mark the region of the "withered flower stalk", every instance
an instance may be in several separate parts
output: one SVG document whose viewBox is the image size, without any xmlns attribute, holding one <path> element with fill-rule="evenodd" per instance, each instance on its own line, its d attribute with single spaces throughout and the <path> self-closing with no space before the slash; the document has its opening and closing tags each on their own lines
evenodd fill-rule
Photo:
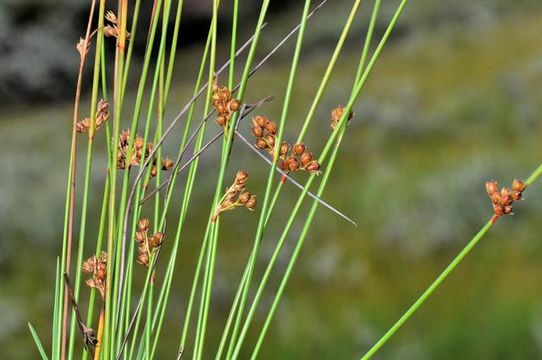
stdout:
<svg viewBox="0 0 542 360">
<path fill-rule="evenodd" d="M 245 186 L 248 179 L 248 173 L 244 170 L 239 170 L 236 175 L 234 182 L 226 191 L 220 202 L 212 219 L 212 222 L 216 222 L 219 215 L 223 212 L 235 209 L 237 207 L 243 206 L 250 210 L 254 210 L 257 204 L 256 196 L 245 190 Z"/>
</svg>

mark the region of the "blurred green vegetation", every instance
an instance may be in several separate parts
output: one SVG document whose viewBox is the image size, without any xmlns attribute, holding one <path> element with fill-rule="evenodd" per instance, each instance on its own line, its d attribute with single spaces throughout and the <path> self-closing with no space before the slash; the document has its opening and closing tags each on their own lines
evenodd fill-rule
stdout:
<svg viewBox="0 0 542 360">
<path fill-rule="evenodd" d="M 527 6 L 486 21 L 463 22 L 408 31 L 400 36 L 384 51 L 355 109 L 355 114 L 325 199 L 358 222 L 357 229 L 321 208 L 265 344 L 262 359 L 350 359 L 359 357 L 419 295 L 492 213 L 484 188 L 485 181 L 494 178 L 507 185 L 514 178 L 524 178 L 542 161 L 540 85 L 542 81 L 542 10 Z M 526 200 L 517 205 L 514 217 L 503 218 L 443 286 L 375 358 L 386 359 L 531 359 L 542 358 L 542 244 L 541 240 L 542 184 L 536 184 L 526 192 Z M 4 358 L 32 358 L 36 356 L 25 321 L 31 321 L 47 344 L 51 311 L 55 257 L 60 247 L 71 105 L 56 105 L 1 111 L 0 132 L 4 148 L 0 156 L 0 304 L 4 310 L 0 332 L 0 346 Z M 160 358 L 173 357 L 198 250 L 217 169 L 217 152 L 209 151 L 202 159 L 200 171 L 207 175 L 200 178 L 182 242 L 173 295 Z M 224 217 L 224 234 L 220 239 L 216 291 L 213 301 L 211 333 L 218 335 L 249 251 L 256 222 L 256 215 L 238 210 Z M 354 37 L 347 53 L 342 57 L 306 141 L 317 154 L 329 132 L 329 109 L 344 101 L 351 86 L 360 44 Z M 331 51 L 330 46 L 312 47 L 304 53 L 286 137 L 294 141 Z M 276 99 L 261 110 L 272 118 L 278 118 L 289 64 L 285 53 L 253 77 L 247 101 L 255 101 L 272 94 Z M 267 167 L 240 143 L 234 149 L 231 177 L 238 167 L 251 170 L 250 189 L 262 194 Z M 287 187 L 262 246 L 261 265 L 269 257 L 298 189 Z M 180 59 L 178 82 L 171 96 L 170 108 L 173 114 L 188 98 L 192 65 L 200 53 L 195 50 Z M 97 215 L 103 185 L 100 171 L 105 171 L 104 160 L 97 158 L 91 213 Z M 282 272 L 300 228 L 294 227 L 280 265 Z M 261 322 L 277 283 L 273 281 L 255 323 Z M 405 15 L 407 24 L 418 19 L 422 11 L 410 10 Z M 175 137 L 163 152 L 174 155 Z M 96 234 L 97 216 L 89 229 L 90 239 Z M 276 33 L 269 32 L 263 41 L 276 42 Z M 256 332 L 246 342 L 253 345 Z"/>
</svg>

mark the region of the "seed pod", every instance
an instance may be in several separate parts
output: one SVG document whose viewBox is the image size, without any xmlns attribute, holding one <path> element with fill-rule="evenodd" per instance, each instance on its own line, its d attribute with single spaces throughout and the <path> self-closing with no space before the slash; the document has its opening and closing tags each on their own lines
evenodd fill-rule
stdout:
<svg viewBox="0 0 542 360">
<path fill-rule="evenodd" d="M 248 179 L 249 176 L 247 171 L 243 170 L 239 170 L 236 175 L 235 179 L 235 183 L 238 184 L 245 184 Z"/>
<path fill-rule="evenodd" d="M 147 252 L 145 251 L 143 251 L 138 254 L 136 262 L 143 265 L 148 266 L 149 262 L 149 256 Z"/>
<path fill-rule="evenodd" d="M 306 166 L 312 161 L 313 157 L 311 153 L 307 151 L 306 151 L 302 153 L 300 157 L 301 163 L 304 167 Z"/>
<path fill-rule="evenodd" d="M 222 101 L 229 101 L 230 97 L 231 97 L 231 93 L 230 93 L 229 89 L 224 86 L 220 88 L 220 97 Z"/>
<path fill-rule="evenodd" d="M 254 124 L 252 128 L 252 133 L 255 137 L 259 138 L 263 136 L 263 128 L 260 126 L 256 124 Z"/>
<path fill-rule="evenodd" d="M 136 242 L 141 243 L 145 241 L 146 233 L 145 231 L 137 231 L 135 237 Z"/>
<path fill-rule="evenodd" d="M 299 169 L 300 165 L 298 160 L 294 158 L 291 158 L 289 162 L 289 170 L 293 172 Z"/>
<path fill-rule="evenodd" d="M 270 134 L 275 135 L 277 131 L 277 124 L 273 121 L 268 121 L 265 125 L 266 130 L 270 133 Z"/>
<path fill-rule="evenodd" d="M 257 138 L 256 140 L 256 144 L 254 145 L 260 149 L 267 149 L 268 147 L 268 145 L 266 141 L 262 138 Z"/>
<path fill-rule="evenodd" d="M 140 218 L 138 222 L 138 230 L 141 231 L 146 231 L 148 228 L 150 223 L 148 218 Z"/>
<path fill-rule="evenodd" d="M 222 103 L 218 103 L 215 107 L 218 114 L 222 114 L 226 112 L 226 109 Z"/>
<path fill-rule="evenodd" d="M 217 124 L 221 126 L 224 126 L 226 122 L 227 121 L 225 116 L 221 115 L 216 118 L 216 120 Z"/>
<path fill-rule="evenodd" d="M 96 278 L 101 281 L 104 281 L 106 278 L 106 270 L 102 268 L 101 268 L 97 270 L 96 274 Z"/>
<path fill-rule="evenodd" d="M 289 144 L 286 142 L 282 142 L 280 149 L 280 156 L 285 157 L 288 152 L 289 148 Z"/>
<path fill-rule="evenodd" d="M 156 248 L 160 247 L 163 242 L 164 237 L 164 233 L 162 232 L 157 232 L 153 234 L 150 239 L 149 242 L 152 248 Z"/>
<path fill-rule="evenodd" d="M 254 116 L 253 121 L 254 123 L 262 127 L 266 127 L 265 126 L 268 121 L 266 117 L 264 116 L 259 115 L 255 117 Z"/>
<path fill-rule="evenodd" d="M 147 230 L 149 227 L 149 219 L 145 218 L 141 218 L 137 223 L 137 229 L 140 231 L 147 231 Z"/>
<path fill-rule="evenodd" d="M 237 189 L 237 187 L 235 186 L 234 187 L 229 189 L 229 190 L 226 194 L 226 199 L 231 202 L 239 193 L 241 189 Z M 239 186 L 242 188 L 243 186 L 244 185 Z M 234 184 L 236 185 L 238 184 Z"/>
<path fill-rule="evenodd" d="M 234 112 L 238 110 L 240 106 L 240 104 L 238 100 L 234 99 L 232 99 L 229 104 L 229 107 L 232 112 Z"/>
<path fill-rule="evenodd" d="M 174 162 L 170 159 L 169 159 L 165 158 L 167 159 L 162 160 L 162 170 L 167 170 L 165 171 L 172 169 L 174 165 Z"/>
<path fill-rule="evenodd" d="M 248 192 L 244 192 L 239 196 L 238 200 L 240 204 L 245 204 L 250 200 L 251 196 L 252 195 Z"/>
<path fill-rule="evenodd" d="M 144 144 L 144 140 L 140 135 L 136 136 L 134 143 L 134 148 L 137 149 L 142 149 Z"/>
<path fill-rule="evenodd" d="M 249 200 L 245 203 L 246 208 L 248 208 L 250 210 L 254 210 L 257 204 L 257 201 L 255 196 L 251 196 Z"/>
<path fill-rule="evenodd" d="M 312 161 L 308 163 L 305 167 L 306 170 L 310 172 L 318 172 L 320 168 L 320 164 L 316 160 L 312 160 Z"/>
<path fill-rule="evenodd" d="M 156 165 L 153 165 L 151 169 L 151 177 L 156 177 L 158 173 L 158 169 L 157 169 Z"/>
<path fill-rule="evenodd" d="M 275 137 L 273 135 L 267 134 L 269 135 L 266 135 L 264 139 L 265 139 L 266 143 L 267 143 L 269 148 L 273 148 L 275 145 Z"/>
<path fill-rule="evenodd" d="M 299 144 L 295 144 L 293 148 L 293 153 L 298 156 L 303 154 L 305 151 L 305 145 L 301 143 L 297 143 Z"/>
<path fill-rule="evenodd" d="M 498 185 L 497 181 L 493 180 L 486 182 L 486 190 L 489 196 L 490 194 L 490 196 L 494 193 L 498 192 Z"/>
</svg>

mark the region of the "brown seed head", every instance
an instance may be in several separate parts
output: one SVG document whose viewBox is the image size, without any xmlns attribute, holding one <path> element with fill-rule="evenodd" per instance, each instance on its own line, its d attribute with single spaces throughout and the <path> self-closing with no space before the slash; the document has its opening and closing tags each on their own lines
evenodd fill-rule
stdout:
<svg viewBox="0 0 542 360">
<path fill-rule="evenodd" d="M 298 143 L 293 146 L 293 153 L 298 156 L 303 154 L 305 151 L 305 145 L 302 143 Z"/>
<path fill-rule="evenodd" d="M 245 204 L 250 200 L 251 196 L 252 195 L 248 192 L 244 192 L 239 196 L 238 200 L 240 204 Z"/>
<path fill-rule="evenodd" d="M 257 202 L 256 198 L 255 196 L 251 196 L 249 200 L 245 203 L 245 207 L 250 210 L 254 210 L 256 208 Z"/>
<path fill-rule="evenodd" d="M 276 122 L 272 121 L 268 121 L 265 125 L 265 128 L 270 134 L 275 135 L 277 131 L 277 126 Z"/>
<path fill-rule="evenodd" d="M 166 170 L 167 171 L 173 168 L 174 164 L 174 162 L 170 159 L 167 158 L 162 160 L 162 170 Z"/>
<path fill-rule="evenodd" d="M 299 169 L 300 165 L 299 161 L 295 158 L 290 158 L 289 161 L 289 170 L 293 172 Z"/>
<path fill-rule="evenodd" d="M 306 166 L 312 161 L 313 157 L 311 152 L 306 151 L 301 154 L 300 159 L 303 166 Z"/>
<path fill-rule="evenodd" d="M 243 170 L 239 170 L 236 175 L 235 179 L 235 183 L 238 184 L 245 184 L 248 179 L 249 176 L 247 171 Z"/>
<path fill-rule="evenodd" d="M 240 104 L 238 100 L 234 99 L 232 99 L 229 104 L 229 107 L 232 112 L 234 112 L 238 110 L 240 106 Z"/>
<path fill-rule="evenodd" d="M 154 248 L 156 248 L 160 247 L 163 242 L 164 237 L 164 233 L 162 232 L 155 232 L 151 237 L 149 241 L 150 245 Z"/>
<path fill-rule="evenodd" d="M 285 141 L 281 143 L 280 152 L 280 156 L 283 157 L 288 153 L 289 149 L 289 144 Z"/>
<path fill-rule="evenodd" d="M 252 127 L 252 134 L 257 138 L 259 138 L 263 136 L 263 128 L 260 126 L 256 124 L 255 123 Z"/>
<path fill-rule="evenodd" d="M 261 127 L 265 127 L 268 120 L 265 116 L 259 115 L 258 115 L 253 118 L 253 122 Z"/>
<path fill-rule="evenodd" d="M 320 164 L 315 160 L 311 160 L 305 167 L 305 169 L 310 172 L 318 172 L 320 168 Z"/>
<path fill-rule="evenodd" d="M 491 196 L 495 193 L 498 192 L 498 182 L 494 180 L 492 180 L 487 182 L 486 183 L 486 190 L 489 196 Z"/>
<path fill-rule="evenodd" d="M 140 218 L 138 222 L 138 230 L 141 231 L 146 231 L 148 228 L 150 223 L 148 218 Z"/>
<path fill-rule="evenodd" d="M 268 147 L 268 145 L 266 141 L 262 138 L 257 138 L 256 140 L 256 144 L 254 145 L 260 149 L 267 149 Z"/>
</svg>

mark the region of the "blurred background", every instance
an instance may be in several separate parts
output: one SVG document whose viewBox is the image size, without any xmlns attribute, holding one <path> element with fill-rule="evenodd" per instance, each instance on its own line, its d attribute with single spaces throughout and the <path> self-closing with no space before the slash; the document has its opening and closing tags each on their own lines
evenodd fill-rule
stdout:
<svg viewBox="0 0 542 360">
<path fill-rule="evenodd" d="M 542 159 L 542 101 L 542 6 L 538 0 L 465 0 L 447 1 L 411 0 L 362 93 L 324 199 L 354 219 L 360 226 L 354 227 L 321 207 L 260 355 L 266 359 L 358 359 L 408 307 L 493 213 L 483 185 L 490 178 L 509 186 L 513 178 L 526 178 Z M 85 0 L 3 0 L 0 4 L 0 142 L 5 145 L 0 154 L 0 350 L 3 359 L 28 359 L 37 357 L 26 323 L 32 321 L 46 345 L 50 341 L 55 261 L 61 245 L 72 109 L 77 63 L 75 44 L 84 31 L 89 2 Z M 536 183 L 516 207 L 514 217 L 503 217 L 459 268 L 375 358 L 385 359 L 542 359 L 542 184 Z M 331 0 L 309 23 L 286 138 L 296 138 L 353 1 Z M 219 151 L 215 148 L 202 157 L 199 181 L 183 239 L 168 318 L 160 358 L 173 357 L 214 183 Z M 210 333 L 218 336 L 251 245 L 258 216 L 237 211 L 225 216 L 220 246 Z M 184 0 L 186 4 L 168 120 L 189 100 L 210 17 L 211 1 Z M 329 134 L 329 111 L 336 105 L 347 101 L 373 1 L 364 2 L 306 141 L 317 154 Z M 278 120 L 293 47 L 291 41 L 249 82 L 248 102 L 273 94 L 276 99 L 260 111 Z M 268 26 L 263 33 L 260 55 L 270 48 L 297 22 L 302 10 L 298 1 L 273 1 Z M 289 185 L 262 245 L 261 264 L 267 261 L 299 190 Z M 248 168 L 254 176 L 250 188 L 263 195 L 267 166 L 241 144 L 235 146 L 232 168 Z M 102 194 L 105 151 L 100 149 L 94 167 L 88 253 L 94 245 Z M 240 43 L 252 32 L 259 9 L 257 1 L 241 1 Z M 225 2 L 219 30 L 224 35 L 219 64 L 225 59 L 229 40 L 231 2 Z M 301 216 L 289 237 L 276 275 L 282 273 L 303 224 Z M 374 44 L 378 40 L 399 1 L 384 1 Z M 274 276 L 255 321 L 260 325 L 278 284 Z M 182 130 L 180 126 L 164 152 L 173 155 Z M 133 98 L 139 69 L 136 65 L 129 98 Z M 142 63 L 142 42 L 135 63 Z"/>
</svg>

